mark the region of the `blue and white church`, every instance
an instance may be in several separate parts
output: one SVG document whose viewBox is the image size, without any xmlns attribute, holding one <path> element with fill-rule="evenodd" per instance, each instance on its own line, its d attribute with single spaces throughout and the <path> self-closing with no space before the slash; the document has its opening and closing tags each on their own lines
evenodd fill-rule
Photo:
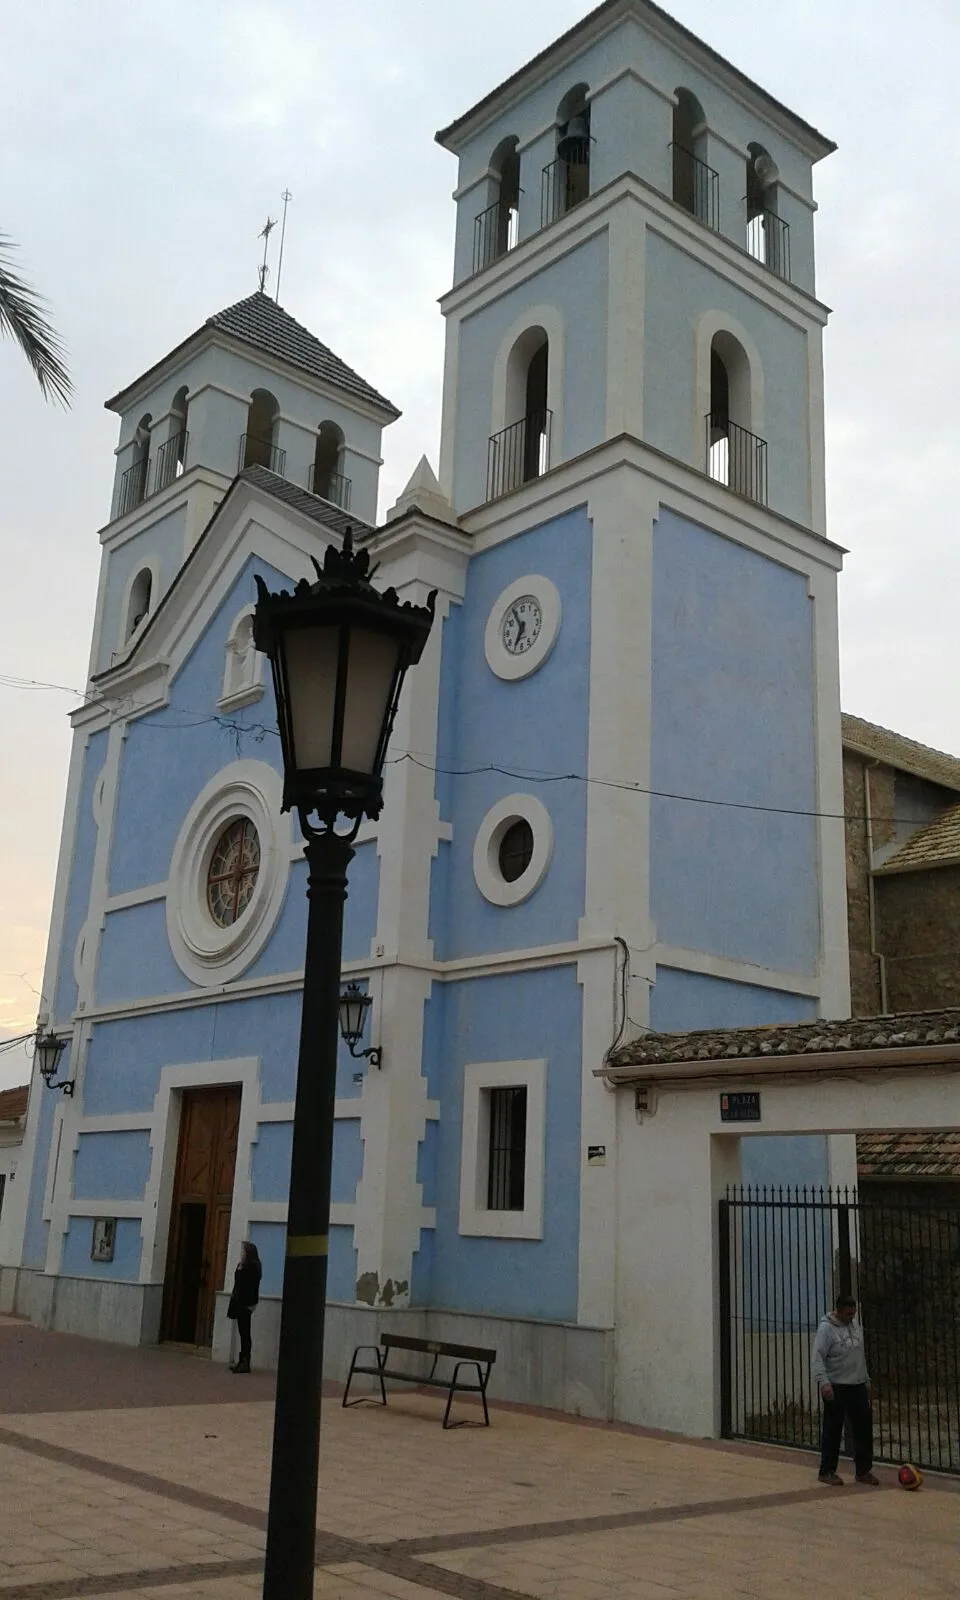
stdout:
<svg viewBox="0 0 960 1600">
<path fill-rule="evenodd" d="M 458 163 L 438 472 L 422 459 L 400 499 L 377 521 L 381 435 L 399 410 L 262 291 L 218 314 L 107 403 L 120 419 L 115 488 L 102 546 L 87 699 L 77 712 L 40 1022 L 62 1039 L 61 1092 L 34 1081 L 0 1302 L 48 1327 L 135 1344 L 168 1340 L 231 1355 L 226 1292 L 242 1239 L 255 1241 L 265 1267 L 254 1360 L 271 1361 L 278 1326 L 306 916 L 304 860 L 296 822 L 281 813 L 280 753 L 270 678 L 252 642 L 255 578 L 288 587 L 349 527 L 405 601 L 437 591 L 437 620 L 421 664 L 409 674 L 392 739 L 381 821 L 364 825 L 350 873 L 342 976 L 372 996 L 366 1043 L 383 1051 L 380 1067 L 342 1051 L 338 1071 L 327 1356 L 330 1376 L 344 1376 L 350 1348 L 386 1327 L 497 1346 L 496 1391 L 520 1400 L 644 1422 L 643 1283 L 631 1281 L 625 1238 L 660 1225 L 676 1283 L 708 1270 L 689 1217 L 621 1206 L 617 1169 L 639 1158 L 629 1138 L 635 1111 L 597 1076 L 612 1048 L 642 1031 L 801 1021 L 849 1014 L 836 588 L 842 553 L 825 531 L 822 337 L 828 312 L 815 293 L 813 167 L 834 145 L 648 0 L 608 0 L 437 136 Z M 850 1139 L 752 1140 L 743 1176 L 827 1182 L 842 1169 Z"/>
</svg>

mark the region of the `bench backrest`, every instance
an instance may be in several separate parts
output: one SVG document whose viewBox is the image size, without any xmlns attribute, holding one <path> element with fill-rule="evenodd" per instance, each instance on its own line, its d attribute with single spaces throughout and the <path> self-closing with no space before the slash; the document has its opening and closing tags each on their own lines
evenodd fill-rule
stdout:
<svg viewBox="0 0 960 1600">
<path fill-rule="evenodd" d="M 447 1343 L 440 1341 L 416 1338 L 388 1333 L 381 1335 L 380 1345 L 385 1351 L 392 1348 L 414 1351 L 434 1356 L 442 1355 L 455 1359 L 472 1360 L 491 1365 L 496 1361 L 496 1351 L 492 1349 Z"/>
</svg>

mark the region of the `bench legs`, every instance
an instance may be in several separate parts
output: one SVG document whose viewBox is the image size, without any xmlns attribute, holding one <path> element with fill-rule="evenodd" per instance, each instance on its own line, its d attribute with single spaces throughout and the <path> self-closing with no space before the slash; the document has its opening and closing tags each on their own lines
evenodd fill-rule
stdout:
<svg viewBox="0 0 960 1600">
<path fill-rule="evenodd" d="M 465 1419 L 455 1422 L 450 1422 L 449 1417 L 453 1398 L 456 1392 L 472 1393 L 479 1392 L 482 1404 L 484 1419 L 483 1426 L 489 1426 L 489 1416 L 486 1398 L 486 1388 L 489 1377 L 489 1371 L 485 1374 L 478 1362 L 457 1362 L 449 1387 L 442 1425 L 444 1429 L 465 1426 L 481 1426 Z M 468 1389 L 458 1390 L 458 1381 L 460 1370 L 465 1366 L 470 1366 L 476 1370 L 478 1381 L 477 1387 L 470 1385 Z"/>
<path fill-rule="evenodd" d="M 372 1351 L 376 1361 L 376 1370 L 366 1368 L 360 1369 L 365 1374 L 378 1377 L 381 1396 L 381 1404 L 385 1407 L 387 1403 L 383 1372 L 383 1362 L 380 1350 L 375 1346 L 359 1346 L 354 1350 L 342 1401 L 342 1406 L 355 1405 L 373 1400 L 374 1396 L 362 1396 L 352 1401 L 348 1399 L 353 1376 L 357 1367 L 358 1357 L 362 1351 Z"/>
</svg>

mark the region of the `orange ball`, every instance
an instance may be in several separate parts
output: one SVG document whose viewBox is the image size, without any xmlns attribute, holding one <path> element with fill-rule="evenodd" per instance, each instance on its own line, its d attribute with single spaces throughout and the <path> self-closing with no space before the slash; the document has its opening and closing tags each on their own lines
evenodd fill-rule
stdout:
<svg viewBox="0 0 960 1600">
<path fill-rule="evenodd" d="M 906 1463 L 899 1468 L 898 1479 L 900 1486 L 908 1490 L 917 1490 L 923 1482 L 921 1471 L 912 1464 Z"/>
</svg>

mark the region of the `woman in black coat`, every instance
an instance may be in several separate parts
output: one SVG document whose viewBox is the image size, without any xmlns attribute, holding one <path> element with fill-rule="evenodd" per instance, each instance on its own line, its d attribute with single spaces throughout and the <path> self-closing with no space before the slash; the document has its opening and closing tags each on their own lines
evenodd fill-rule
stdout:
<svg viewBox="0 0 960 1600">
<path fill-rule="evenodd" d="M 228 1318 L 236 1321 L 240 1341 L 239 1360 L 231 1366 L 232 1373 L 249 1373 L 251 1354 L 251 1322 L 252 1312 L 259 1300 L 259 1289 L 262 1273 L 262 1267 L 256 1246 L 245 1240 L 241 1247 L 241 1261 L 236 1269 L 233 1289 L 227 1311 Z"/>
</svg>

